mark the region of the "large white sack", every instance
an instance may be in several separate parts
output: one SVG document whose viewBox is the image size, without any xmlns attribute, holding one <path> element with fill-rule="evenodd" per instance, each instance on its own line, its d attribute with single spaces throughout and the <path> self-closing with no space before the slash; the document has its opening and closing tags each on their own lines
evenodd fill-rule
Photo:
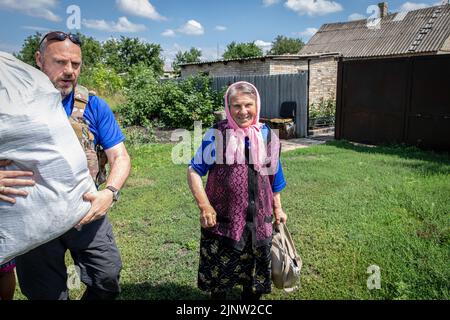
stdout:
<svg viewBox="0 0 450 320">
<path fill-rule="evenodd" d="M 86 157 L 62 107 L 60 94 L 54 87 L 45 74 L 4 52 L 0 52 L 0 159 L 8 159 L 13 161 L 13 165 L 7 166 L 4 170 L 19 170 L 34 171 L 35 187 L 21 187 L 29 193 L 27 198 L 17 197 L 15 205 L 0 201 L 0 264 L 5 262 L 61 235 L 77 224 L 90 209 L 90 203 L 82 200 L 83 193 L 97 190 L 89 173 Z"/>
</svg>

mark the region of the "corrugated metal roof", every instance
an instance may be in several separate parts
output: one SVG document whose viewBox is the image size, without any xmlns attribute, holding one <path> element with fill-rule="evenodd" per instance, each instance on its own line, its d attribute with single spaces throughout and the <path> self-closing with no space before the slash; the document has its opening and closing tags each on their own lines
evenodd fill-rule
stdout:
<svg viewBox="0 0 450 320">
<path fill-rule="evenodd" d="M 367 27 L 367 20 L 362 20 L 340 23 L 324 24 L 300 52 L 300 54 L 311 54 L 317 52 L 339 52 L 346 58 L 361 57 L 368 57 L 422 53 L 437 52 L 441 49 L 446 39 L 450 37 L 450 4 L 448 4 L 408 12 L 406 15 L 401 13 L 390 14 L 381 19 L 379 29 L 372 29 Z"/>
<path fill-rule="evenodd" d="M 242 58 L 230 59 L 221 59 L 209 61 L 204 61 L 192 63 L 188 63 L 180 64 L 180 66 L 198 65 L 216 63 L 223 63 L 227 62 L 240 61 L 240 62 L 245 61 L 263 59 L 286 60 L 291 60 L 302 59 L 310 57 L 316 57 L 335 56 L 339 56 L 340 54 L 336 52 L 324 52 L 316 53 L 318 52 L 311 54 L 297 54 L 275 55 L 270 55 L 255 57 Z"/>
<path fill-rule="evenodd" d="M 207 61 L 203 61 L 192 63 L 188 63 L 180 64 L 180 66 L 195 65 L 207 64 L 211 63 L 224 62 L 241 61 L 245 61 L 257 59 L 262 59 L 267 58 L 263 56 L 258 56 L 260 57 L 251 57 L 235 59 L 220 59 Z M 270 56 L 266 56 L 268 57 Z"/>
</svg>

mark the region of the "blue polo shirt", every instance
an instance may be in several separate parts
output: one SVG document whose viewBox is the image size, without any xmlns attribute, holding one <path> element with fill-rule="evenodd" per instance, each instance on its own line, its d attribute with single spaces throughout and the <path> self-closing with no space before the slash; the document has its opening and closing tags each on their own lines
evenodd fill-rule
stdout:
<svg viewBox="0 0 450 320">
<path fill-rule="evenodd" d="M 111 148 L 124 141 L 125 137 L 122 132 L 115 118 L 113 113 L 105 101 L 95 96 L 89 96 L 89 101 L 85 109 L 83 117 L 88 124 L 90 130 L 94 136 L 94 145 L 100 144 L 105 150 Z M 71 114 L 74 106 L 74 90 L 72 93 L 61 102 L 69 118 Z"/>
<path fill-rule="evenodd" d="M 215 143 L 213 143 L 215 139 L 214 134 L 214 130 L 210 128 L 206 133 L 202 141 L 202 146 L 198 150 L 195 156 L 191 159 L 190 165 L 200 176 L 204 176 L 214 167 L 215 163 Z M 274 180 L 272 186 L 272 192 L 279 192 L 283 190 L 286 186 L 286 182 L 285 180 L 281 163 L 281 160 L 279 160 L 277 171 L 274 177 Z M 262 134 L 264 139 L 266 140 L 269 132 L 269 128 L 264 124 L 262 130 Z M 247 147 L 251 148 L 249 144 L 247 137 L 245 141 Z"/>
</svg>

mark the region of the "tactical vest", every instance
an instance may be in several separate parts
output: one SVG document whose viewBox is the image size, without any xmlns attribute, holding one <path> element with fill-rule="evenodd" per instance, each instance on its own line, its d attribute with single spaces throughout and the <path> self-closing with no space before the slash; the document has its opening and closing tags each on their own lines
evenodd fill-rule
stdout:
<svg viewBox="0 0 450 320">
<path fill-rule="evenodd" d="M 106 171 L 107 157 L 105 152 L 101 146 L 94 144 L 94 135 L 90 130 L 88 121 L 83 117 L 86 106 L 89 101 L 89 92 L 87 88 L 77 85 L 75 89 L 74 98 L 74 105 L 73 110 L 69 119 L 72 127 L 74 130 L 86 155 L 89 171 L 97 186 L 98 187 L 106 181 Z"/>
</svg>

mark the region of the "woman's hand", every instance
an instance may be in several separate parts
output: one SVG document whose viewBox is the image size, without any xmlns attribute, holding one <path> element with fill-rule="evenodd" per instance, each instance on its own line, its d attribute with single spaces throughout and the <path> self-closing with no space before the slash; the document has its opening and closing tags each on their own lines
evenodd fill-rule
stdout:
<svg viewBox="0 0 450 320">
<path fill-rule="evenodd" d="M 14 187 L 29 186 L 35 186 L 35 181 L 31 177 L 33 176 L 33 172 L 29 171 L 5 171 L 1 169 L 3 167 L 10 165 L 12 162 L 8 160 L 0 160 L 0 197 L 0 201 L 8 202 L 12 204 L 16 203 L 15 197 L 20 196 L 25 197 L 29 194 L 24 190 L 18 189 Z"/>
<path fill-rule="evenodd" d="M 189 186 L 194 197 L 200 210 L 200 223 L 203 228 L 213 228 L 216 224 L 216 212 L 210 203 L 207 196 L 203 186 L 202 180 L 199 174 L 190 166 L 187 171 L 187 178 Z"/>
<path fill-rule="evenodd" d="M 216 212 L 212 206 L 211 205 L 207 205 L 207 206 L 200 208 L 200 218 L 201 226 L 204 228 L 211 228 L 215 226 L 216 224 Z"/>
<path fill-rule="evenodd" d="M 280 192 L 276 192 L 273 196 L 273 209 L 275 220 L 275 221 L 277 225 L 281 223 L 286 223 L 287 219 L 287 215 L 284 212 L 282 208 Z"/>
<path fill-rule="evenodd" d="M 282 208 L 275 208 L 274 211 L 275 221 L 277 225 L 281 223 L 286 223 L 287 219 L 287 215 L 284 212 Z"/>
</svg>

